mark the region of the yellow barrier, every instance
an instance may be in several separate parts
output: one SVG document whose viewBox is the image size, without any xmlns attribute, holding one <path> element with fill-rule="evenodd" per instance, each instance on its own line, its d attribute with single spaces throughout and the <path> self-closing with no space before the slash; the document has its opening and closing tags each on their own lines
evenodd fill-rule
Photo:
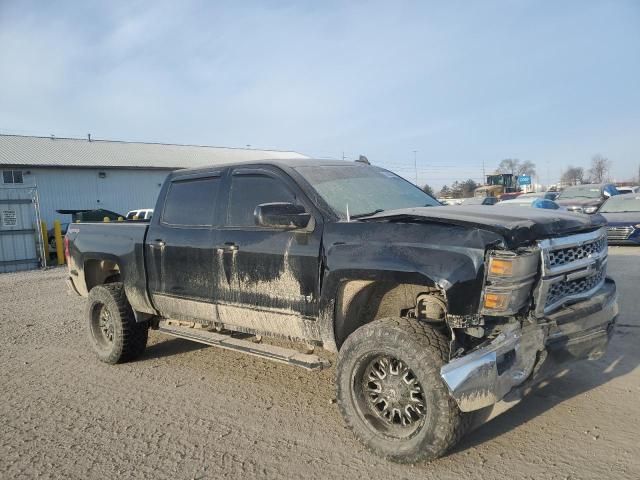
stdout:
<svg viewBox="0 0 640 480">
<path fill-rule="evenodd" d="M 107 223 L 111 222 L 110 221 L 109 217 L 104 216 L 106 217 L 103 218 L 103 222 Z"/>
<path fill-rule="evenodd" d="M 125 219 L 121 216 L 119 216 L 117 220 L 119 222 L 123 222 L 124 220 Z"/>
<path fill-rule="evenodd" d="M 41 221 L 41 227 L 42 237 L 44 245 L 43 244 L 43 249 L 45 253 L 44 264 L 44 266 L 47 266 L 49 262 L 49 254 L 50 256 L 49 248 L 49 244 L 47 226 L 45 221 Z"/>
<path fill-rule="evenodd" d="M 58 265 L 63 265 L 65 262 L 64 249 L 61 228 L 61 222 L 58 220 L 54 220 L 54 236 L 55 240 L 56 248 L 57 261 Z"/>
</svg>

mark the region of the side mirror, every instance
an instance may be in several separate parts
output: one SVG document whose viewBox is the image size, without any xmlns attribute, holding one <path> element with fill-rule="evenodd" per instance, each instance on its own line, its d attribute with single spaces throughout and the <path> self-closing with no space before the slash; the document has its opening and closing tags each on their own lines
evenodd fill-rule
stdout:
<svg viewBox="0 0 640 480">
<path fill-rule="evenodd" d="M 293 229 L 302 229 L 308 226 L 311 219 L 311 214 L 307 212 L 303 206 L 284 202 L 268 203 L 258 205 L 254 212 L 255 223 L 260 226 L 272 228 Z"/>
</svg>

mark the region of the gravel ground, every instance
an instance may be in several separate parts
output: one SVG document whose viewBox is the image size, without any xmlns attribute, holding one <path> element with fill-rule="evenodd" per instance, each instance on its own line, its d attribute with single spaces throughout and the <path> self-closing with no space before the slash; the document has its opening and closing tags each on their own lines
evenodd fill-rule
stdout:
<svg viewBox="0 0 640 480">
<path fill-rule="evenodd" d="M 579 364 L 567 375 L 540 388 L 516 407 L 471 434 L 450 455 L 429 464 L 403 466 L 387 462 L 368 453 L 346 430 L 333 399 L 333 368 L 318 374 L 152 333 L 148 350 L 140 361 L 112 367 L 99 363 L 89 348 L 84 328 L 83 299 L 66 293 L 64 269 L 0 275 L 0 478 L 330 478 L 545 479 L 640 479 L 640 382 L 638 338 L 640 331 L 639 308 L 640 248 L 611 248 L 609 271 L 617 281 L 621 296 L 620 323 L 607 355 L 599 361 Z"/>
</svg>

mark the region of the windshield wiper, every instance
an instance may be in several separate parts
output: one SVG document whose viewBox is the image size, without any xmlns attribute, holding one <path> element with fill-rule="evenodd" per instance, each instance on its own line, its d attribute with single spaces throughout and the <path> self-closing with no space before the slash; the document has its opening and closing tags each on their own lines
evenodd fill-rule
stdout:
<svg viewBox="0 0 640 480">
<path fill-rule="evenodd" d="M 350 218 L 353 219 L 361 218 L 371 216 L 384 211 L 384 209 L 377 209 L 371 212 L 357 214 L 353 215 L 350 215 Z"/>
</svg>

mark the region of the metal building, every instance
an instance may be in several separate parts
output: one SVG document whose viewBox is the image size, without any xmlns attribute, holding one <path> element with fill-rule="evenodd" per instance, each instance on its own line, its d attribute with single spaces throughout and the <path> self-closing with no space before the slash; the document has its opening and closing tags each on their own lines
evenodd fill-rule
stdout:
<svg viewBox="0 0 640 480">
<path fill-rule="evenodd" d="M 104 209 L 124 214 L 131 210 L 143 208 L 153 208 L 162 183 L 169 172 L 175 169 L 265 159 L 308 158 L 296 152 L 237 148 L 114 141 L 104 140 L 68 138 L 0 135 L 0 262 L 0 272 L 16 270 L 15 265 L 34 266 L 33 259 L 39 254 L 32 247 L 33 239 L 37 239 L 38 229 L 35 223 L 39 217 L 51 226 L 56 218 L 65 223 L 71 220 L 70 216 L 57 213 L 60 209 Z M 8 203 L 19 196 L 22 203 Z M 14 215 L 19 226 L 13 224 Z"/>
</svg>

